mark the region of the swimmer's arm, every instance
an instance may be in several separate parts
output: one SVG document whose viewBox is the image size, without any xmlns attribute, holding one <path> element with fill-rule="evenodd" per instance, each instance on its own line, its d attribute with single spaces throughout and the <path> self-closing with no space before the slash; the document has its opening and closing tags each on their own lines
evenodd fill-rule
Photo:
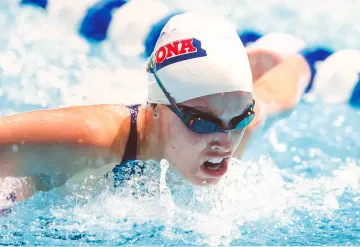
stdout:
<svg viewBox="0 0 360 247">
<path fill-rule="evenodd" d="M 0 177 L 13 176 L 29 176 L 37 178 L 52 179 L 56 179 L 56 187 L 77 173 L 86 168 L 98 168 L 104 165 L 112 163 L 116 163 L 120 160 L 118 150 L 122 150 L 121 143 L 117 139 L 121 138 L 118 133 L 124 124 L 124 118 L 116 106 L 98 105 L 100 106 L 88 106 L 36 111 L 0 118 Z"/>
<path fill-rule="evenodd" d="M 269 70 L 254 82 L 253 86 L 254 95 L 256 100 L 255 109 L 255 118 L 251 124 L 247 128 L 241 142 L 233 155 L 236 158 L 240 159 L 242 156 L 247 146 L 251 144 L 251 138 L 254 132 L 266 120 L 266 116 L 276 115 L 280 117 L 279 118 L 288 116 L 290 111 L 299 101 L 310 79 L 310 70 L 304 58 L 297 54 L 289 57 L 280 64 Z M 275 123 L 274 121 L 267 122 L 267 127 Z"/>
</svg>

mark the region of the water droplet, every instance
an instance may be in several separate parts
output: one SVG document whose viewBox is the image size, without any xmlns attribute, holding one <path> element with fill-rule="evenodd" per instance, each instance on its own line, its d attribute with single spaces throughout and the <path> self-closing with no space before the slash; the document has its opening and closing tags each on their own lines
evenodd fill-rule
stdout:
<svg viewBox="0 0 360 247">
<path fill-rule="evenodd" d="M 12 152 L 18 152 L 19 150 L 19 149 L 18 145 L 14 144 L 15 145 L 12 145 L 11 149 L 12 147 Z"/>
</svg>

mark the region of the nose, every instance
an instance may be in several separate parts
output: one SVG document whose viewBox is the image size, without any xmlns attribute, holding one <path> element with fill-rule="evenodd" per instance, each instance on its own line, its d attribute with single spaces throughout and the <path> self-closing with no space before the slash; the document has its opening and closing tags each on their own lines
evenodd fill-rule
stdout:
<svg viewBox="0 0 360 247">
<path fill-rule="evenodd" d="M 213 139 L 210 143 L 210 146 L 211 150 L 223 152 L 230 152 L 232 149 L 233 145 L 232 140 L 232 136 L 231 132 L 227 132 L 223 133 L 216 133 L 213 135 Z"/>
</svg>

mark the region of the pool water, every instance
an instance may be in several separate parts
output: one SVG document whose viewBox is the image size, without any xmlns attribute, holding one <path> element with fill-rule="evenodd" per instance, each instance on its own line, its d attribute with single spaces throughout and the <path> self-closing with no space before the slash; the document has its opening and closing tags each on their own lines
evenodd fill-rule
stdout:
<svg viewBox="0 0 360 247">
<path fill-rule="evenodd" d="M 360 109 L 344 104 L 327 104 L 315 95 L 310 94 L 305 96 L 289 117 L 278 121 L 272 126 L 259 131 L 247 151 L 243 161 L 233 160 L 228 174 L 217 186 L 197 188 L 182 180 L 164 160 L 160 166 L 148 162 L 144 175 L 128 182 L 118 190 L 114 190 L 111 181 L 104 178 L 102 172 L 95 173 L 76 183 L 70 182 L 60 188 L 47 192 L 39 192 L 26 201 L 13 205 L 12 212 L 6 216 L 0 216 L 0 245 L 360 245 Z M 53 14 L 31 7 L 19 7 L 11 1 L 2 1 L 0 8 L 0 116 L 33 110 L 75 105 L 105 103 L 140 103 L 146 100 L 146 75 L 144 69 L 146 61 L 139 56 L 141 49 L 137 46 L 125 51 L 121 47 L 121 41 L 108 40 L 100 44 L 90 44 L 77 35 L 76 29 Z M 311 43 L 318 42 L 340 49 L 345 48 L 360 48 L 359 18 L 355 13 L 360 8 L 358 1 L 327 1 L 328 5 L 311 5 L 297 0 L 286 4 L 281 1 L 270 1 L 264 10 L 264 1 L 200 1 L 193 5 L 188 1 L 164 1 L 171 9 L 179 6 L 184 9 L 207 9 L 231 14 L 231 18 L 239 23 L 239 28 L 252 28 L 263 32 L 286 31 L 296 35 Z M 0 190 L 0 208 L 7 206 L 3 196 L 19 183 L 27 183 L 20 179 L 6 178 Z"/>
</svg>

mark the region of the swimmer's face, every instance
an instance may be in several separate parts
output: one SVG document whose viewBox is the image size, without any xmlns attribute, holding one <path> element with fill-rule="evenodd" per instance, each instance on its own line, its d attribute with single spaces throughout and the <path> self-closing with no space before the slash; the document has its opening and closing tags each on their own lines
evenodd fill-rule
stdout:
<svg viewBox="0 0 360 247">
<path fill-rule="evenodd" d="M 216 183 L 226 172 L 230 158 L 238 146 L 243 136 L 245 129 L 224 133 L 220 132 L 207 134 L 199 134 L 192 131 L 170 110 L 166 106 L 162 106 L 162 114 L 161 121 L 163 125 L 164 147 L 164 156 L 181 175 L 194 184 L 203 185 Z M 185 105 L 196 109 L 211 115 L 222 121 L 224 127 L 228 127 L 231 119 L 245 112 L 253 102 L 252 94 L 243 92 L 230 92 L 228 93 L 218 94 L 206 96 L 194 99 L 181 103 L 181 105 Z M 213 160 L 212 164 L 207 161 Z"/>
</svg>

